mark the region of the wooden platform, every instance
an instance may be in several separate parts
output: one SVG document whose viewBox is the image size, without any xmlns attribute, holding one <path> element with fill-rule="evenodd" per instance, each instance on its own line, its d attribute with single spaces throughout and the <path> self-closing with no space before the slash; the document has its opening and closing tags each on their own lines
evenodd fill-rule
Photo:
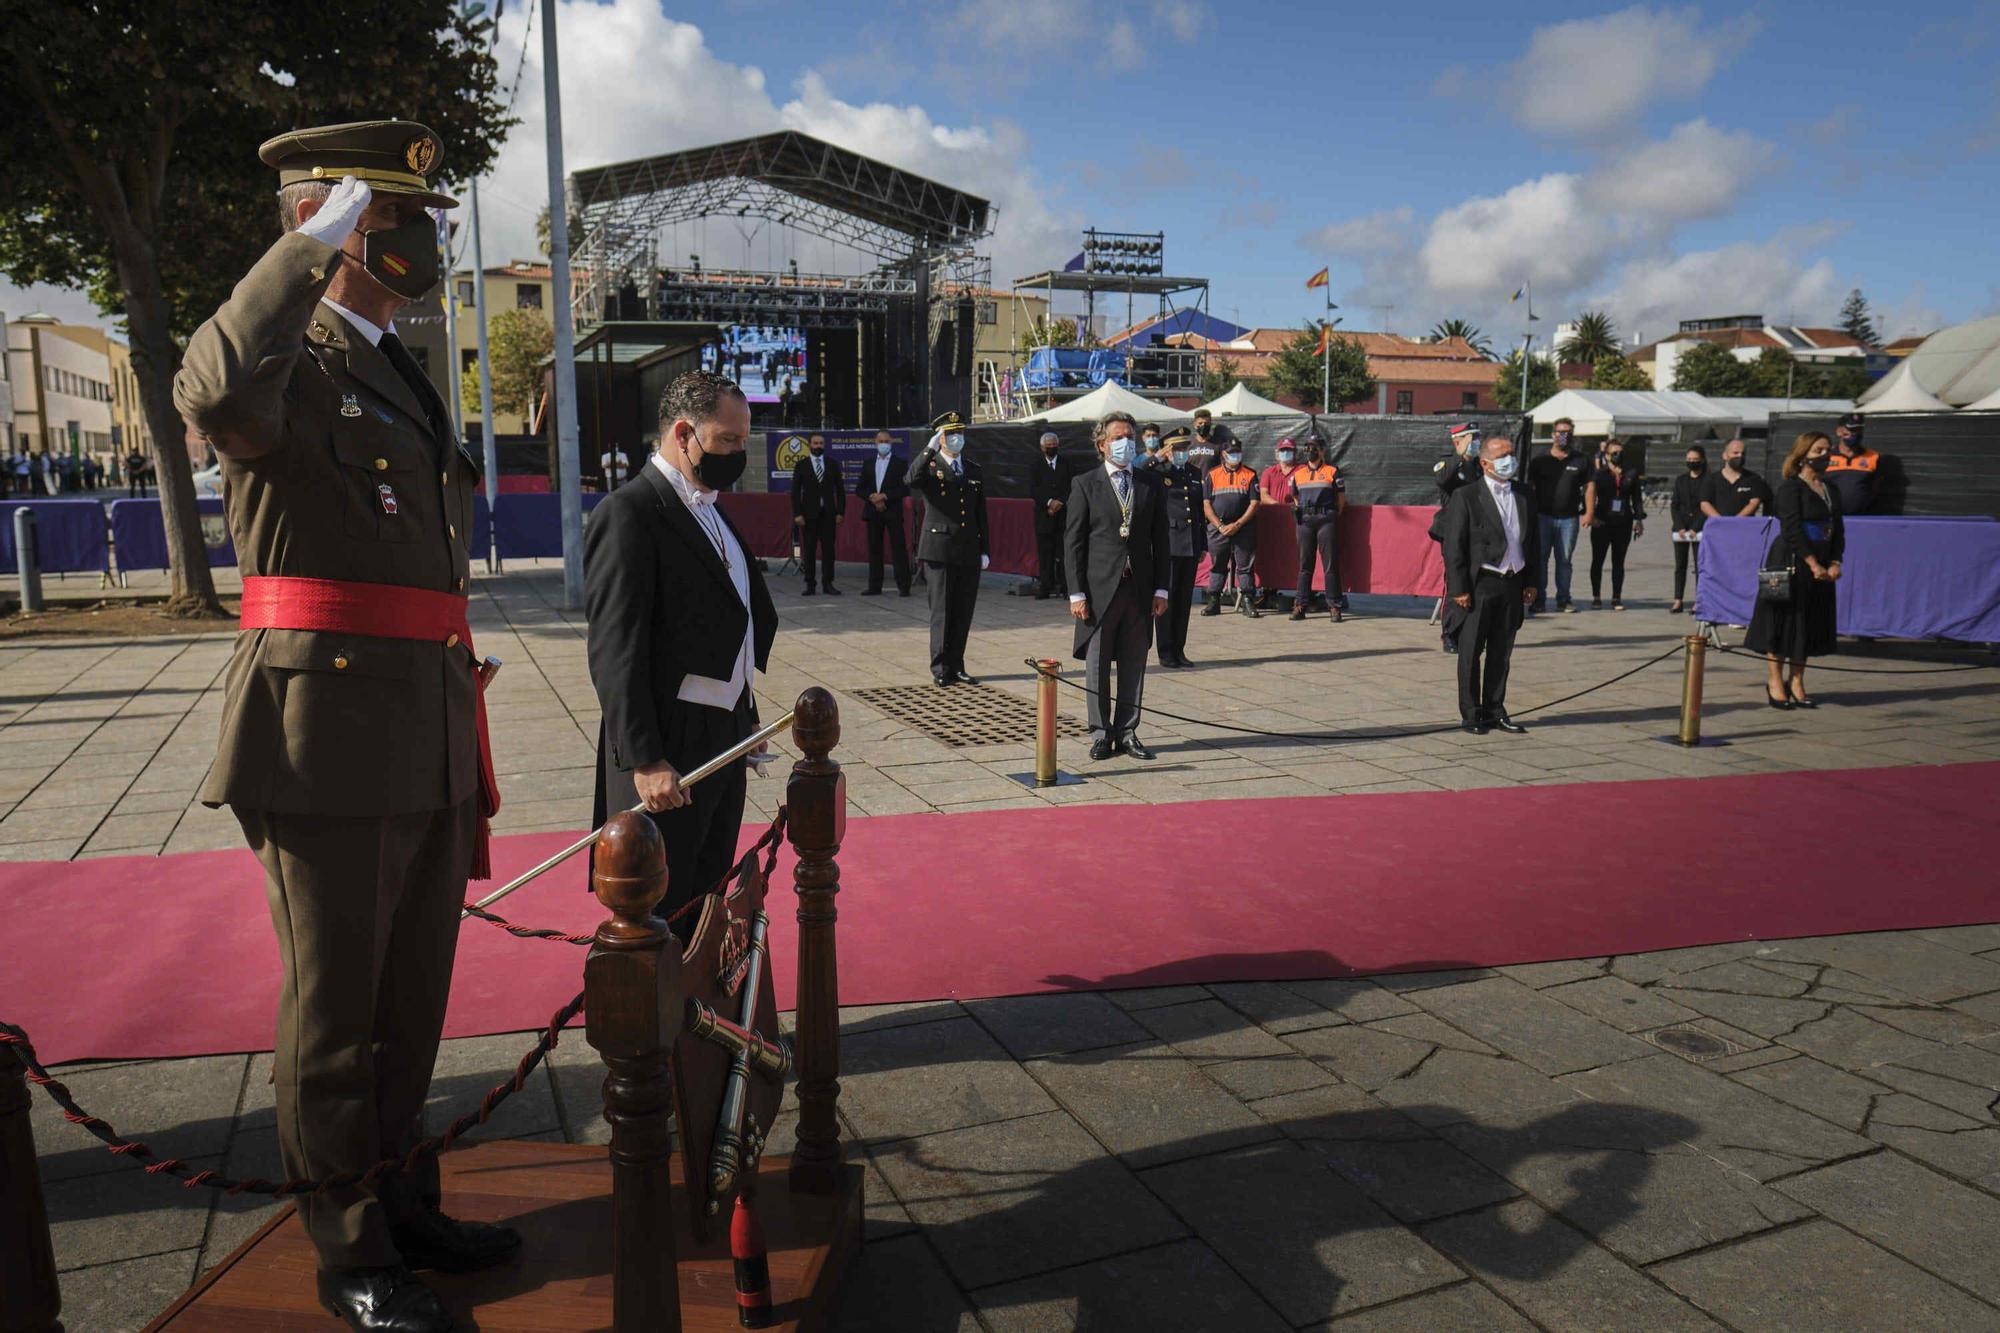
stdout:
<svg viewBox="0 0 2000 1333">
<path fill-rule="evenodd" d="M 446 1154 L 440 1159 L 445 1206 L 456 1217 L 515 1225 L 524 1235 L 523 1255 L 510 1266 L 468 1275 L 425 1274 L 465 1330 L 591 1330 L 611 1328 L 611 1229 L 610 1173 L 605 1148 L 499 1140 Z M 814 1330 L 828 1324 L 847 1268 L 859 1249 L 862 1215 L 861 1170 L 850 1165 L 839 1192 L 831 1196 L 793 1195 L 786 1181 L 789 1158 L 770 1158 L 762 1164 L 758 1198 L 768 1242 L 776 1329 Z M 287 1209 L 199 1281 L 148 1328 L 184 1333 L 202 1330 L 309 1331 L 323 1333 L 337 1326 L 315 1299 L 315 1255 L 295 1213 Z M 686 1212 L 676 1205 L 683 1327 L 690 1333 L 739 1329 L 727 1241 L 697 1247 L 688 1230 Z M 674 1159 L 675 1192 L 681 1189 L 679 1156 Z"/>
</svg>

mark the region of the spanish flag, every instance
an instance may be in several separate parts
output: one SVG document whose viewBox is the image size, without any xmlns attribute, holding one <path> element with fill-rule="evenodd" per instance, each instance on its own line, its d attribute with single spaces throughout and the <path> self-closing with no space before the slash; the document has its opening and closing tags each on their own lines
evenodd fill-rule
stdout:
<svg viewBox="0 0 2000 1333">
<path fill-rule="evenodd" d="M 1524 285 L 1515 291 L 1509 299 L 1509 305 L 1519 300 L 1526 290 L 1526 286 Z"/>
<path fill-rule="evenodd" d="M 1329 268 L 1323 268 L 1306 281 L 1306 289 L 1310 290 L 1327 286 L 1329 282 Z"/>
<path fill-rule="evenodd" d="M 1333 328 L 1332 324 L 1322 323 L 1319 338 L 1314 350 L 1315 356 L 1323 356 L 1327 354 L 1333 334 Z"/>
</svg>

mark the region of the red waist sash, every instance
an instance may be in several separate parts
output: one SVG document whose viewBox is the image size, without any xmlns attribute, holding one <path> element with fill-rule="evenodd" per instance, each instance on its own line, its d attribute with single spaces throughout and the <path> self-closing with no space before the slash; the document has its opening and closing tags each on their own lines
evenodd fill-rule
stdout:
<svg viewBox="0 0 2000 1333">
<path fill-rule="evenodd" d="M 475 664 L 478 660 L 468 628 L 466 596 L 404 586 L 298 577 L 249 576 L 243 579 L 240 628 L 347 633 L 366 637 L 447 642 L 455 635 Z M 471 878 L 483 879 L 491 877 L 489 820 L 499 810 L 500 798 L 493 766 L 484 697 L 485 679 L 477 670 L 476 720 L 481 788 L 479 832 Z"/>
</svg>

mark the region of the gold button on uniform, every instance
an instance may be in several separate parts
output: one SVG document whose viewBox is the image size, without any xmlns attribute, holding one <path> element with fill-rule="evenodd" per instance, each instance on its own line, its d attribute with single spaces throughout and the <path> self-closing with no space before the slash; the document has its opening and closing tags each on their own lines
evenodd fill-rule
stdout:
<svg viewBox="0 0 2000 1333">
<path fill-rule="evenodd" d="M 344 654 L 337 654 L 333 659 L 333 666 L 338 670 L 345 670 L 349 665 L 349 658 Z"/>
<path fill-rule="evenodd" d="M 459 642 L 459 637 L 454 633 L 449 635 L 446 641 L 446 647 L 456 647 Z"/>
<path fill-rule="evenodd" d="M 456 580 L 455 590 L 462 593 L 465 589 L 465 579 L 460 578 Z"/>
<path fill-rule="evenodd" d="M 377 471 L 386 471 L 389 465 L 386 458 L 378 457 L 374 459 L 374 465 Z"/>
<path fill-rule="evenodd" d="M 449 478 L 448 473 L 440 473 L 440 482 L 441 486 L 449 487 Z"/>
<path fill-rule="evenodd" d="M 455 525 L 448 525 L 448 535 L 455 540 L 456 536 L 456 532 Z"/>
</svg>

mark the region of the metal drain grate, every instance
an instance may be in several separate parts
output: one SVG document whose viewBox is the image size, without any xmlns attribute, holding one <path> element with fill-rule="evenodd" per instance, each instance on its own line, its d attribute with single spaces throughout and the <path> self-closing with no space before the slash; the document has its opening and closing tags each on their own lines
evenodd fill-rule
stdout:
<svg viewBox="0 0 2000 1333">
<path fill-rule="evenodd" d="M 1687 1024 L 1679 1024 L 1639 1034 L 1641 1039 L 1661 1049 L 1692 1062 L 1704 1062 L 1743 1052 L 1750 1048 Z"/>
<path fill-rule="evenodd" d="M 995 744 L 1032 743 L 1036 735 L 1035 702 L 989 685 L 958 685 L 940 689 L 934 685 L 873 687 L 851 691 L 853 696 L 893 719 L 914 728 L 930 738 L 953 748 Z M 1088 731 L 1075 720 L 1058 712 L 1057 729 L 1058 737 L 1082 738 Z"/>
</svg>

